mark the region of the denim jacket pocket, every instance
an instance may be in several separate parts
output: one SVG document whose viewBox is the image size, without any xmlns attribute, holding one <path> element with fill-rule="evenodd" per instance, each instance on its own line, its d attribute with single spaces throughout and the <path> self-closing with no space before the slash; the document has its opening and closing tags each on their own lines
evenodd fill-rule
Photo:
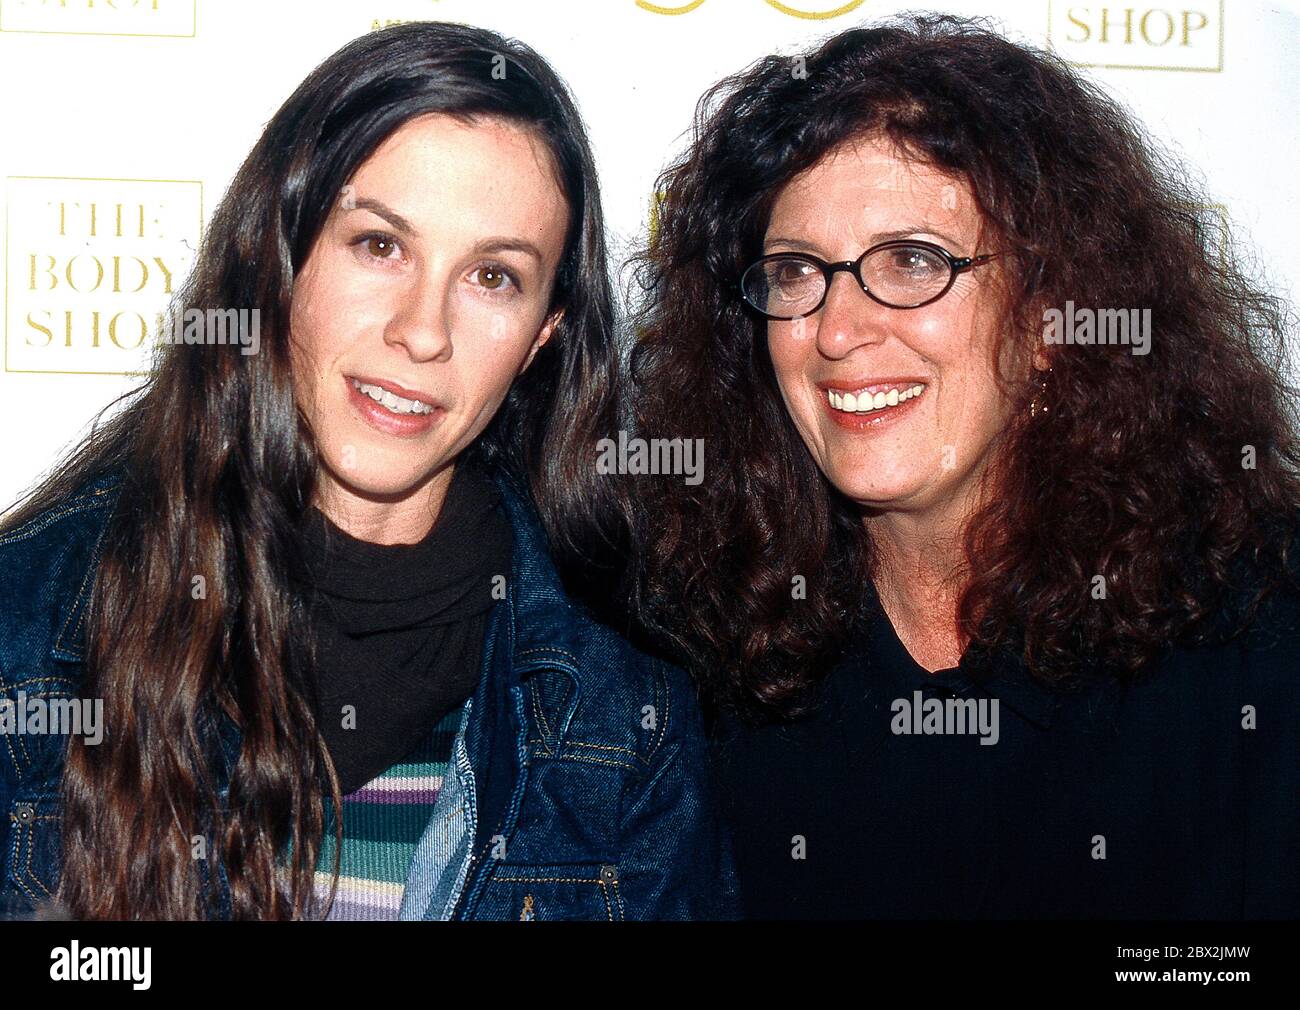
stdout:
<svg viewBox="0 0 1300 1010">
<path fill-rule="evenodd" d="M 61 829 L 60 800 L 58 796 L 30 796 L 19 792 L 4 815 L 9 818 L 9 851 L 5 854 L 7 862 L 5 883 L 7 888 L 15 888 L 34 908 L 52 900 L 57 887 L 61 848 Z"/>
<path fill-rule="evenodd" d="M 579 863 L 544 865 L 516 865 L 502 862 L 495 866 L 471 918 L 502 921 L 620 921 L 624 918 L 622 901 L 619 892 L 619 870 L 614 863 Z"/>
</svg>

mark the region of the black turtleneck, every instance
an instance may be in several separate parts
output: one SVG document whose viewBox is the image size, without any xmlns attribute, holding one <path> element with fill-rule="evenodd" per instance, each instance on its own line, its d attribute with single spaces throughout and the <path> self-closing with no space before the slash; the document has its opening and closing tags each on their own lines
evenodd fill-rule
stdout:
<svg viewBox="0 0 1300 1010">
<path fill-rule="evenodd" d="M 508 577 L 512 543 L 511 527 L 493 482 L 481 471 L 463 463 L 457 466 L 442 509 L 430 532 L 416 545 L 379 545 L 355 539 L 313 508 L 304 531 L 305 555 L 316 591 L 312 613 L 316 630 L 318 714 L 323 735 L 346 796 L 407 755 L 447 713 L 464 702 L 476 688 L 494 576 Z"/>
</svg>

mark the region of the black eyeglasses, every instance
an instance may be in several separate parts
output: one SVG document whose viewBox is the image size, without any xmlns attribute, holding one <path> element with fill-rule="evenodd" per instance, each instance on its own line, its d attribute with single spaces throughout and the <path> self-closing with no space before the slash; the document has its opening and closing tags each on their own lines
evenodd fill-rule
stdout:
<svg viewBox="0 0 1300 1010">
<path fill-rule="evenodd" d="M 856 262 L 829 263 L 805 253 L 777 253 L 761 257 L 744 270 L 739 283 L 739 294 L 750 307 L 771 320 L 789 320 L 807 316 L 821 309 L 835 273 L 845 271 L 854 275 L 863 291 L 876 302 L 889 307 L 903 309 L 918 308 L 938 300 L 952 288 L 958 274 L 983 264 L 1001 254 L 994 253 L 958 258 L 939 245 L 919 240 L 890 240 L 867 249 Z"/>
</svg>

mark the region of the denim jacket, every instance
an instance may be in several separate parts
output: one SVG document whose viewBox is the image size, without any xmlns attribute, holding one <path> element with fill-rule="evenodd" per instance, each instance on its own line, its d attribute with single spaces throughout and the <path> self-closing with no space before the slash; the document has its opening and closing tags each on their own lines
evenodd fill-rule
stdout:
<svg viewBox="0 0 1300 1010">
<path fill-rule="evenodd" d="M 715 816 L 702 726 L 689 681 L 682 670 L 639 652 L 565 596 L 531 504 L 509 479 L 497 478 L 514 531 L 513 567 L 502 598 L 490 613 L 477 690 L 465 704 L 453 746 L 454 774 L 448 774 L 410 868 L 401 909 L 402 919 L 655 919 L 732 918 L 740 913 L 726 833 Z M 102 534 L 117 496 L 115 480 L 105 478 L 53 509 L 0 534 L 0 707 L 9 700 L 12 724 L 37 701 L 77 697 L 84 674 L 84 634 Z M 0 906 L 22 916 L 54 895 L 60 870 L 60 782 L 67 739 L 62 735 L 19 732 L 0 732 Z M 227 768 L 238 748 L 238 732 L 224 735 Z M 222 877 L 214 918 L 230 914 Z"/>
</svg>

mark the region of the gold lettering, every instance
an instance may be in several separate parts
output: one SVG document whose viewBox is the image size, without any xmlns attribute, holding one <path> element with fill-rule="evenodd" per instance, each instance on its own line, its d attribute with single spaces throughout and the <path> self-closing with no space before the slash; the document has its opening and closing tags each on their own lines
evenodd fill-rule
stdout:
<svg viewBox="0 0 1300 1010">
<path fill-rule="evenodd" d="M 72 348 L 73 324 L 73 312 L 65 309 L 65 347 Z M 91 347 L 99 348 L 99 328 L 100 314 L 98 310 L 93 310 L 91 314 L 92 329 L 92 338 Z"/>
<path fill-rule="evenodd" d="M 87 257 L 80 255 L 75 255 L 68 260 L 64 273 L 68 284 L 75 293 L 88 293 L 76 285 L 73 274 L 74 268 L 79 261 L 84 261 Z M 97 256 L 88 256 L 89 260 L 94 264 L 96 272 L 95 282 L 87 291 L 94 292 L 98 290 L 102 284 L 105 276 L 104 266 Z"/>
<path fill-rule="evenodd" d="M 1080 8 L 1070 8 L 1067 14 L 1069 20 L 1083 30 L 1083 37 L 1077 38 L 1067 36 L 1067 40 L 1073 42 L 1087 42 L 1091 35 L 1091 29 L 1087 22 L 1076 17 L 1076 12 Z"/>
<path fill-rule="evenodd" d="M 172 294 L 172 273 L 167 267 L 161 257 L 154 257 L 154 261 L 163 273 L 165 284 L 165 288 L 164 293 L 168 294 Z"/>
<path fill-rule="evenodd" d="M 28 312 L 27 319 L 29 327 L 44 333 L 47 339 L 41 344 L 34 343 L 29 333 L 26 342 L 28 346 L 48 346 L 52 343 L 53 337 L 52 330 L 38 323 L 34 317 L 32 312 Z M 44 314 L 48 320 L 48 312 Z"/>
<path fill-rule="evenodd" d="M 140 281 L 135 290 L 129 293 L 134 294 L 138 293 L 144 289 L 148 282 L 149 276 L 149 270 L 147 265 L 137 257 L 131 256 L 130 260 L 139 265 L 140 269 Z M 121 275 L 121 266 L 122 256 L 113 256 L 113 292 L 119 294 L 122 290 L 120 285 Z"/>
<path fill-rule="evenodd" d="M 140 323 L 140 335 L 138 340 L 130 346 L 122 344 L 117 338 L 117 323 L 126 313 L 116 313 L 109 322 L 109 337 L 115 345 L 123 350 L 138 348 L 146 339 L 148 327 L 143 317 L 138 313 L 128 313 Z"/>
<path fill-rule="evenodd" d="M 116 226 L 115 237 L 125 237 L 123 230 L 123 204 L 119 203 L 116 206 Z M 140 239 L 145 237 L 145 208 L 143 204 L 138 205 L 139 214 L 138 235 Z"/>
<path fill-rule="evenodd" d="M 1175 33 L 1175 23 L 1173 17 L 1167 11 L 1155 9 L 1149 9 L 1143 15 L 1140 21 L 1140 31 L 1145 42 L 1149 45 L 1162 46 L 1168 43 Z M 1155 43 L 1148 33 L 1147 26 L 1148 20 L 1154 13 L 1166 18 L 1168 31 L 1164 39 Z"/>
<path fill-rule="evenodd" d="M 53 290 L 57 287 L 58 279 L 54 269 L 57 262 L 54 256 L 51 255 L 47 257 L 49 261 L 45 271 L 49 276 L 51 281 L 50 286 L 46 290 Z M 31 266 L 29 290 L 36 291 L 36 280 L 37 268 L 36 266 L 37 254 L 32 253 L 30 257 Z"/>
<path fill-rule="evenodd" d="M 1110 24 L 1107 8 L 1102 8 L 1101 15 L 1101 28 L 1099 41 L 1103 44 L 1107 43 Z M 1130 44 L 1132 40 L 1132 32 L 1133 8 L 1126 8 L 1124 21 L 1125 31 L 1124 44 Z"/>
<path fill-rule="evenodd" d="M 1188 46 L 1190 43 L 1190 32 L 1194 30 L 1200 30 L 1208 26 L 1208 17 L 1203 12 L 1197 11 L 1184 10 L 1182 13 L 1182 39 L 1181 46 Z M 1201 20 L 1193 29 L 1190 24 L 1190 15 L 1194 14 Z"/>
</svg>

